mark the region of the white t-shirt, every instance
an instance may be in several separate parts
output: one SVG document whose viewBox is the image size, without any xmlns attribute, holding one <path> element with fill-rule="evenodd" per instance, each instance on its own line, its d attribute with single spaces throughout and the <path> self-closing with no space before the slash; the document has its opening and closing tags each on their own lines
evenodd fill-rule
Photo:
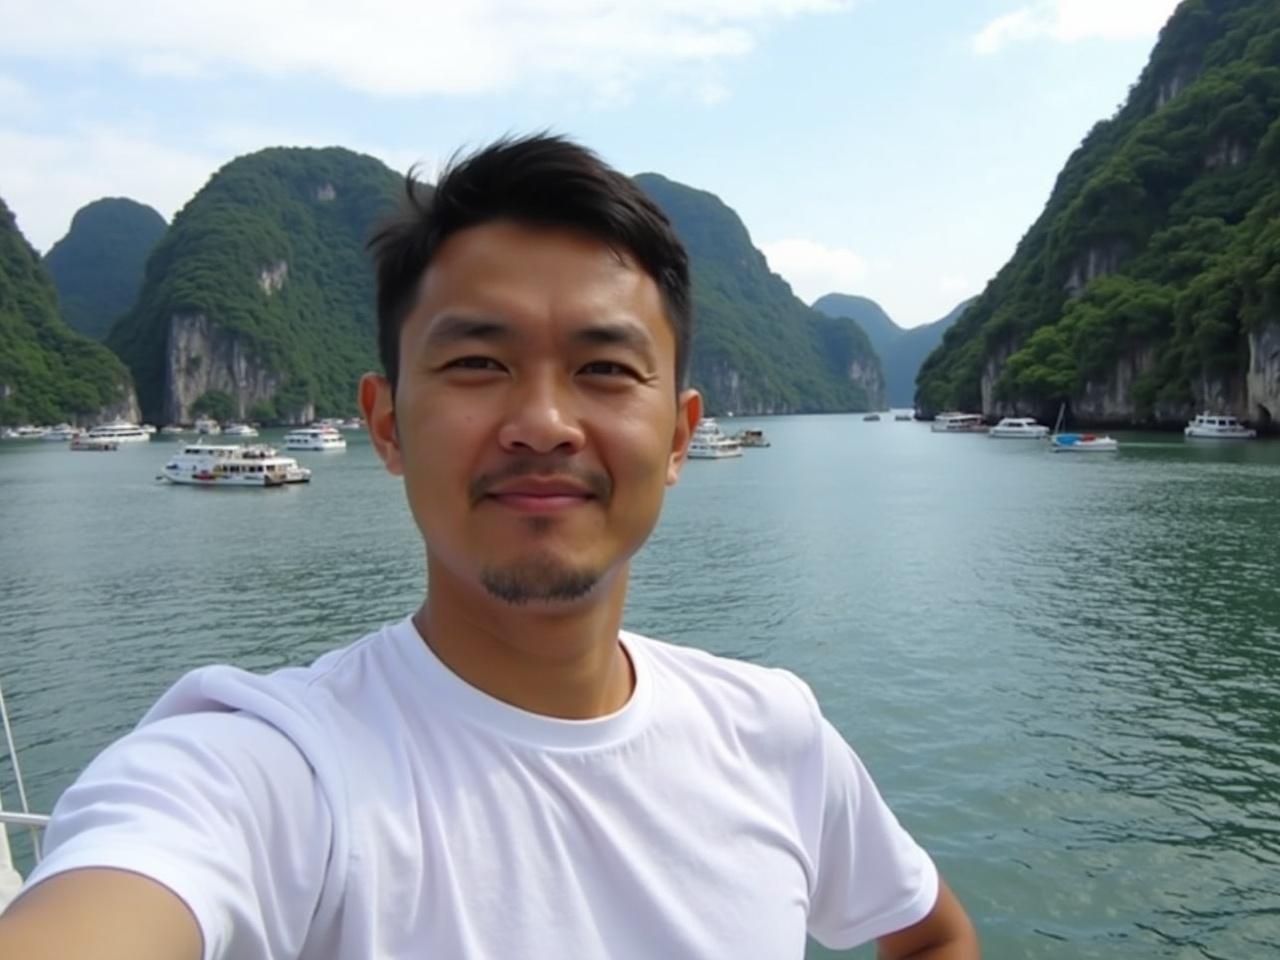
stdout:
<svg viewBox="0 0 1280 960">
<path fill-rule="evenodd" d="M 169 887 L 191 907 L 203 934 L 205 958 L 335 960 L 399 958 L 635 958 L 672 960 L 803 957 L 806 931 L 831 948 L 851 947 L 921 921 L 935 903 L 939 881 L 933 863 L 893 817 L 857 757 L 821 715 L 807 686 L 791 675 L 630 634 L 621 637 L 636 671 L 634 695 L 619 712 L 591 721 L 567 721 L 524 712 L 470 686 L 438 661 L 407 618 L 305 667 L 258 676 L 225 666 L 196 670 L 171 687 L 135 730 L 104 751 L 58 801 L 46 838 L 46 856 L 27 886 L 67 869 L 101 865 L 139 872 Z"/>
</svg>

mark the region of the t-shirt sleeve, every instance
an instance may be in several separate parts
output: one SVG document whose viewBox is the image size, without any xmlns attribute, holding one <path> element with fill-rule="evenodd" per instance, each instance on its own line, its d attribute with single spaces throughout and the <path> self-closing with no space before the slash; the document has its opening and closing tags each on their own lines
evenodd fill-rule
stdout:
<svg viewBox="0 0 1280 960">
<path fill-rule="evenodd" d="M 818 831 L 818 847 L 812 860 L 815 873 L 808 920 L 809 934 L 830 949 L 848 949 L 905 928 L 925 918 L 936 903 L 939 877 L 931 858 L 902 827 L 881 796 L 861 760 L 829 722 L 819 715 L 823 793 Z"/>
<path fill-rule="evenodd" d="M 310 766 L 292 741 L 270 725 L 245 713 L 198 713 L 167 718 L 144 725 L 107 748 L 58 800 L 45 835 L 45 857 L 28 879 L 27 888 L 67 869 L 110 867 L 138 873 L 161 883 L 185 902 L 197 920 L 204 940 L 204 957 L 250 960 L 296 956 L 302 947 L 323 886 L 332 837 L 332 817 Z"/>
</svg>

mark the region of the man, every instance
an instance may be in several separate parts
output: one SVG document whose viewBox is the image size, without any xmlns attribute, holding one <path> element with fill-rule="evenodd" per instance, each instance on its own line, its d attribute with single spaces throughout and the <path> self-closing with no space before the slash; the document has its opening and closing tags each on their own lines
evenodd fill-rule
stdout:
<svg viewBox="0 0 1280 960">
<path fill-rule="evenodd" d="M 401 477 L 427 552 L 429 595 L 417 613 L 305 668 L 258 677 L 224 667 L 195 671 L 167 693 L 134 732 L 104 752 L 57 804 L 42 863 L 0 926 L 0 958 L 215 958 L 801 958 L 807 932 L 837 949 L 876 939 L 885 957 L 977 957 L 974 930 L 926 855 L 898 825 L 856 757 L 822 718 L 809 690 L 789 673 L 741 664 L 621 631 L 630 560 L 655 526 L 665 488 L 676 482 L 700 408 L 699 394 L 685 387 L 692 325 L 687 257 L 664 216 L 632 183 L 583 149 L 555 137 L 502 141 L 452 167 L 428 200 L 411 187 L 407 212 L 375 238 L 380 348 L 386 376 L 365 376 L 359 394 L 372 442 L 388 470 Z"/>
</svg>

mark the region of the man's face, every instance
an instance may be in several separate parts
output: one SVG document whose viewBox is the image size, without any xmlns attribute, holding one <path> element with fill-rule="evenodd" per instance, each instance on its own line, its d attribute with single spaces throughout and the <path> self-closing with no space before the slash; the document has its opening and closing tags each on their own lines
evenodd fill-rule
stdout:
<svg viewBox="0 0 1280 960">
<path fill-rule="evenodd" d="M 401 330 L 399 380 L 394 407 L 398 441 L 383 454 L 390 470 L 403 473 L 410 507 L 427 544 L 432 571 L 443 565 L 450 577 L 481 585 L 492 596 L 509 603 L 569 603 L 590 596 L 595 586 L 621 572 L 655 526 L 666 485 L 675 483 L 701 403 L 693 390 L 676 397 L 675 340 L 656 284 L 648 274 L 598 241 L 575 232 L 498 221 L 460 231 L 445 242 L 422 279 L 418 300 Z"/>
</svg>

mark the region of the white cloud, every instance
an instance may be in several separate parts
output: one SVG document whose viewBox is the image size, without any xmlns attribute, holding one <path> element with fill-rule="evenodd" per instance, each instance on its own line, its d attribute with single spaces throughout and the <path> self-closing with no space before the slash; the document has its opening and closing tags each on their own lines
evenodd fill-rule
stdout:
<svg viewBox="0 0 1280 960">
<path fill-rule="evenodd" d="M 15 78 L 0 74 L 0 116 L 13 117 L 28 117 L 36 112 L 36 97 L 27 85 Z"/>
<path fill-rule="evenodd" d="M 983 55 L 995 54 L 1009 44 L 1032 39 L 1047 38 L 1066 43 L 1095 38 L 1116 39 L 1154 37 L 1178 5 L 1179 0 L 1041 0 L 994 19 L 975 35 L 972 43 L 974 52 Z"/>
<path fill-rule="evenodd" d="M 846 248 L 825 245 L 808 239 L 789 238 L 760 245 L 771 268 L 789 282 L 797 296 L 808 304 L 825 294 L 833 292 L 858 293 L 862 287 L 869 271 L 867 262 L 862 256 Z"/>
<path fill-rule="evenodd" d="M 376 96 L 494 92 L 546 78 L 601 84 L 627 82 L 655 66 L 700 64 L 743 55 L 753 49 L 756 33 L 771 21 L 843 9 L 852 0 L 652 0 L 643 4 L 620 0 L 491 0 L 487 2 L 421 3 L 380 0 L 355 5 L 345 0 L 223 0 L 215 4 L 144 0 L 107 4 L 94 0 L 64 0 L 56 5 L 35 0 L 0 0 L 0 52 L 39 60 L 113 63 L 147 75 L 205 76 L 228 72 L 320 78 Z"/>
</svg>

